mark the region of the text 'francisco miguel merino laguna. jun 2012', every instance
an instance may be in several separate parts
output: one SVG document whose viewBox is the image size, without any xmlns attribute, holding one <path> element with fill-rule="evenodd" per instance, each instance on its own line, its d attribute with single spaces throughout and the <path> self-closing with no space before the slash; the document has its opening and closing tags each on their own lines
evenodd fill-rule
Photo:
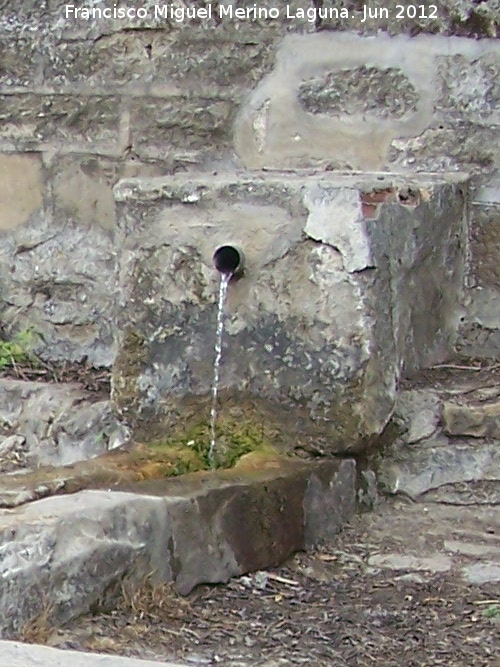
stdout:
<svg viewBox="0 0 500 667">
<path fill-rule="evenodd" d="M 369 19 L 385 19 L 394 18 L 399 21 L 407 18 L 430 19 L 437 18 L 438 10 L 436 5 L 413 4 L 397 5 L 390 9 L 366 4 L 354 11 L 343 7 L 312 7 L 294 8 L 287 4 L 281 7 L 266 7 L 255 4 L 245 7 L 238 7 L 216 3 L 203 6 L 177 6 L 169 4 L 158 4 L 139 7 L 119 6 L 115 4 L 111 7 L 78 7 L 72 4 L 65 5 L 64 12 L 66 19 L 94 20 L 99 19 L 162 20 L 180 23 L 197 20 L 205 20 L 214 18 L 218 20 L 260 21 L 284 19 L 305 21 L 316 23 L 320 20 L 345 20 L 356 18 L 362 23 Z"/>
</svg>

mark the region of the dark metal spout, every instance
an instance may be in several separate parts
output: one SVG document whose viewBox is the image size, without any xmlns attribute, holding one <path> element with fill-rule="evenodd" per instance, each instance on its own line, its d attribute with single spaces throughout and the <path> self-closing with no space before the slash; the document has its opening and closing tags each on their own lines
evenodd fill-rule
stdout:
<svg viewBox="0 0 500 667">
<path fill-rule="evenodd" d="M 243 251 L 235 245 L 223 245 L 216 249 L 213 255 L 213 262 L 216 269 L 222 274 L 234 276 L 240 276 L 243 272 L 245 260 Z"/>
</svg>

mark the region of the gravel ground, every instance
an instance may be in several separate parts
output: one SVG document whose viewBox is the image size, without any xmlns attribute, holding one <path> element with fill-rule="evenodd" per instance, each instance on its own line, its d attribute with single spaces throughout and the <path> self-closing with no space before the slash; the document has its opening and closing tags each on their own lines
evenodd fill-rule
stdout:
<svg viewBox="0 0 500 667">
<path fill-rule="evenodd" d="M 500 507 L 454 507 L 414 504 L 401 501 L 383 501 L 374 512 L 357 516 L 335 541 L 314 552 L 297 554 L 281 567 L 233 579 L 226 585 L 199 587 L 186 597 L 179 597 L 169 585 L 154 587 L 146 582 L 140 590 L 124 585 L 124 597 L 112 612 L 96 612 L 46 634 L 46 643 L 63 648 L 106 652 L 149 659 L 181 661 L 189 665 L 211 665 L 272 667 L 298 665 L 376 667 L 500 667 Z M 471 583 L 472 571 L 483 583 Z"/>
</svg>

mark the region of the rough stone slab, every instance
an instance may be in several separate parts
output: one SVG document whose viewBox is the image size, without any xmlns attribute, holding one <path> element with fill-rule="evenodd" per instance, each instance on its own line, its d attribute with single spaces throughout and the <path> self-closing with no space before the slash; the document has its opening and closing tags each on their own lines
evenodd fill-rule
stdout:
<svg viewBox="0 0 500 667">
<path fill-rule="evenodd" d="M 232 96 L 208 97 L 179 96 L 160 101 L 157 97 L 134 98 L 131 103 L 130 117 L 131 131 L 131 140 L 139 156 L 145 158 L 160 158 L 167 152 L 172 151 L 180 156 L 191 155 L 199 160 L 198 153 L 204 154 L 209 150 L 212 154 L 222 151 L 228 152 L 232 150 L 232 127 L 238 101 Z"/>
<path fill-rule="evenodd" d="M 183 667 L 178 663 L 154 662 L 141 660 L 134 658 L 120 657 L 94 653 L 86 653 L 74 651 L 66 651 L 44 646 L 23 644 L 18 642 L 0 641 L 0 659 L 5 667 L 67 667 L 69 663 L 74 667 Z"/>
<path fill-rule="evenodd" d="M 464 481 L 442 485 L 436 489 L 426 492 L 422 498 L 423 502 L 432 502 L 445 503 L 449 505 L 470 506 L 500 506 L 500 480 L 480 480 L 478 481 Z"/>
<path fill-rule="evenodd" d="M 44 142 L 58 143 L 62 141 L 85 145 L 89 142 L 116 142 L 119 136 L 120 116 L 120 97 L 90 96 L 85 97 L 29 94 L 15 95 L 0 95 L 0 103 L 2 107 L 3 123 L 0 129 L 0 142 L 10 141 L 22 149 L 35 147 Z"/>
<path fill-rule="evenodd" d="M 96 224 L 78 224 L 83 221 L 61 216 L 60 222 L 54 224 L 47 214 L 40 210 L 31 216 L 27 224 L 21 225 L 3 235 L 0 250 L 0 279 L 2 286 L 0 301 L 0 312 L 5 332 L 10 333 L 31 329 L 34 333 L 34 351 L 44 359 L 79 361 L 85 357 L 94 366 L 110 366 L 114 356 L 114 334 L 111 322 L 115 296 L 115 284 L 116 250 L 109 231 Z"/>
<path fill-rule="evenodd" d="M 439 488 L 461 483 L 483 481 L 500 481 L 500 449 L 497 444 L 475 442 L 458 444 L 452 443 L 444 436 L 438 436 L 416 446 L 396 445 L 381 462 L 378 470 L 380 482 L 388 493 L 404 493 L 415 499 L 428 492 Z"/>
<path fill-rule="evenodd" d="M 500 293 L 498 289 L 487 287 L 477 287 L 464 291 L 464 301 L 466 308 L 466 313 L 459 330 L 459 336 L 456 346 L 457 351 L 466 357 L 472 357 L 482 359 L 497 359 L 500 355 Z"/>
<path fill-rule="evenodd" d="M 465 579 L 472 584 L 482 584 L 494 582 L 500 582 L 500 565 L 497 563 L 475 563 L 463 568 L 462 573 Z"/>
<path fill-rule="evenodd" d="M 187 593 L 199 583 L 225 582 L 232 576 L 278 564 L 292 553 L 331 538 L 352 515 L 355 507 L 356 466 L 353 459 L 308 464 L 300 461 L 281 461 L 274 459 L 255 467 L 243 461 L 233 469 L 214 473 L 200 473 L 167 480 L 145 482 L 133 485 L 134 492 L 85 491 L 71 495 L 47 498 L 12 510 L 0 510 L 0 627 L 6 635 L 17 630 L 28 620 L 47 610 L 51 621 L 57 623 L 86 612 L 99 600 L 112 599 L 125 575 L 139 583 L 152 572 L 158 581 L 172 581 L 179 592 Z"/>
<path fill-rule="evenodd" d="M 452 560 L 448 557 L 441 554 L 437 554 L 430 556 L 419 556 L 400 554 L 392 554 L 381 554 L 370 556 L 367 563 L 371 567 L 384 568 L 394 570 L 410 570 L 435 572 L 446 572 L 450 570 L 452 566 Z"/>
<path fill-rule="evenodd" d="M 492 288 L 496 290 L 500 289 L 500 269 L 498 259 L 498 255 L 494 250 L 500 246 L 500 202 L 495 205 L 475 205 L 471 207 L 471 215 L 470 226 L 471 230 L 470 251 L 470 267 L 471 273 L 469 286 Z"/>
<path fill-rule="evenodd" d="M 486 544 L 488 545 L 467 542 L 456 540 L 445 540 L 444 545 L 444 549 L 452 553 L 477 558 L 482 558 L 493 557 L 500 561 L 500 548 L 491 544 Z"/>
<path fill-rule="evenodd" d="M 402 438 L 407 444 L 412 444 L 431 437 L 438 429 L 441 419 L 441 401 L 437 393 L 431 389 L 425 389 L 421 390 L 412 390 L 400 391 L 397 397 L 394 411 L 393 420 L 403 432 Z"/>
<path fill-rule="evenodd" d="M 450 401 L 445 401 L 443 405 L 443 431 L 449 435 L 458 436 L 472 436 L 480 438 L 486 437 L 500 439 L 500 397 L 495 400 L 486 401 L 482 403 Z"/>
<path fill-rule="evenodd" d="M 208 31 L 195 26 L 189 31 L 180 30 L 148 32 L 130 31 L 104 35 L 101 39 L 90 42 L 73 40 L 60 43 L 57 49 L 49 51 L 47 64 L 44 72 L 46 85 L 71 90 L 104 90 L 103 83 L 109 89 L 127 90 L 162 93 L 164 97 L 187 90 L 204 94 L 209 90 L 219 89 L 226 90 L 250 89 L 261 73 L 268 69 L 271 56 L 270 38 L 261 32 L 257 41 L 251 26 L 244 26 L 241 31 L 231 33 L 228 29 L 224 32 Z M 150 57 L 144 58 L 149 51 Z"/>
<path fill-rule="evenodd" d="M 296 174 L 232 175 L 189 174 L 157 179 L 132 179 L 119 182 L 115 188 L 122 254 L 119 263 L 119 281 L 122 287 L 115 329 L 123 332 L 113 373 L 114 399 L 126 417 L 148 429 L 171 427 L 183 412 L 186 399 L 191 400 L 190 411 L 206 415 L 213 369 L 205 350 L 213 349 L 218 285 L 211 258 L 217 246 L 233 242 L 244 250 L 247 260 L 243 277 L 229 286 L 219 395 L 223 404 L 237 397 L 239 407 L 251 400 L 278 430 L 293 426 L 286 438 L 296 446 L 317 447 L 320 435 L 322 451 L 346 451 L 358 448 L 383 429 L 391 415 L 401 368 L 416 368 L 442 359 L 454 339 L 465 260 L 464 200 L 467 185 L 462 176 L 404 178 L 392 175 L 343 176 L 303 172 Z M 345 213 L 350 223 L 332 230 L 331 216 L 335 207 L 337 223 Z"/>
<path fill-rule="evenodd" d="M 96 400 L 95 396 L 77 385 L 67 383 L 53 384 L 5 379 L 0 379 L 0 471 L 9 472 L 19 468 L 34 469 L 46 465 L 60 466 L 91 458 L 123 445 L 128 440 L 128 430 L 120 424 L 113 413 L 109 399 Z"/>
</svg>

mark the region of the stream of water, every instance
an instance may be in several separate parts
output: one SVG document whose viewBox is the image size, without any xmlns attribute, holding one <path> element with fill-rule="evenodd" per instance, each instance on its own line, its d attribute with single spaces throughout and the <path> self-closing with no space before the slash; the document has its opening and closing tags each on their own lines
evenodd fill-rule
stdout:
<svg viewBox="0 0 500 667">
<path fill-rule="evenodd" d="M 220 365 L 222 354 L 222 347 L 224 328 L 224 310 L 228 285 L 233 273 L 221 273 L 219 290 L 216 332 L 215 355 L 213 370 L 213 379 L 211 393 L 210 430 L 210 445 L 208 455 L 209 465 L 215 469 L 216 434 L 217 404 Z"/>
</svg>

